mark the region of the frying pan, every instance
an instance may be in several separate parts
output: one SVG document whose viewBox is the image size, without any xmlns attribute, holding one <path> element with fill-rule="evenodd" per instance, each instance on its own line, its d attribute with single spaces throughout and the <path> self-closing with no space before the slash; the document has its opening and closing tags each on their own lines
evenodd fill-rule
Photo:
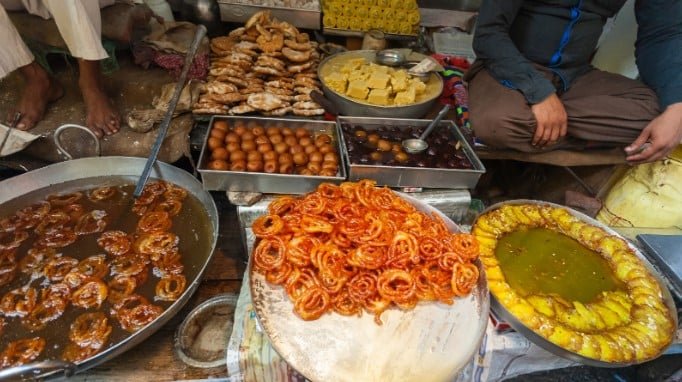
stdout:
<svg viewBox="0 0 682 382">
<path fill-rule="evenodd" d="M 128 335 L 99 353 L 83 361 L 74 364 L 60 361 L 51 360 L 0 370 L 0 380 L 22 376 L 33 378 L 51 377 L 58 378 L 81 372 L 114 358 L 137 345 L 159 329 L 175 315 L 188 301 L 197 288 L 215 247 L 218 233 L 218 214 L 216 206 L 210 194 L 203 189 L 201 183 L 186 171 L 158 161 L 151 170 L 151 177 L 173 183 L 184 188 L 199 200 L 207 217 L 205 223 L 211 225 L 204 230 L 206 237 L 201 238 L 209 243 L 205 252 L 199 251 L 186 254 L 183 258 L 187 280 L 187 287 L 183 294 L 152 322 L 137 332 Z M 78 182 L 86 187 L 94 187 L 115 184 L 135 184 L 146 163 L 146 158 L 120 157 L 106 157 L 84 158 L 58 163 L 11 178 L 0 183 L 0 206 L 16 198 L 36 190 L 49 189 L 50 193 L 65 192 L 66 183 Z"/>
</svg>

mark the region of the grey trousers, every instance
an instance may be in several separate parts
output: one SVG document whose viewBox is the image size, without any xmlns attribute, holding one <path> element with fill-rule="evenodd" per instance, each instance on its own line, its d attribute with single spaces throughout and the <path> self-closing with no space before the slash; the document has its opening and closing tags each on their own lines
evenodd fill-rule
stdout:
<svg viewBox="0 0 682 382">
<path fill-rule="evenodd" d="M 535 118 L 528 103 L 520 92 L 506 87 L 496 81 L 480 63 L 476 63 L 468 75 L 469 102 L 470 120 L 476 136 L 486 145 L 496 148 L 508 148 L 530 153 L 547 151 L 555 149 L 569 149 L 580 150 L 591 147 L 608 147 L 625 146 L 632 143 L 649 122 L 660 114 L 658 101 L 654 91 L 641 82 L 623 76 L 594 69 L 577 78 L 568 90 L 559 96 L 568 115 L 568 124 L 567 135 L 554 145 L 546 147 L 535 147 L 530 144 L 536 128 Z M 553 75 L 548 69 L 537 66 L 550 80 Z"/>
</svg>

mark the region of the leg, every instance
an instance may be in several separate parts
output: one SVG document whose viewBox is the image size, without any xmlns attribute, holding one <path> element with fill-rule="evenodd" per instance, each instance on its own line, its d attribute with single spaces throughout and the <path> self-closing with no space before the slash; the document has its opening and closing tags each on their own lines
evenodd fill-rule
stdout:
<svg viewBox="0 0 682 382">
<path fill-rule="evenodd" d="M 21 97 L 14 110 L 10 112 L 7 117 L 10 122 L 16 113 L 22 113 L 17 127 L 22 130 L 28 130 L 43 118 L 48 103 L 54 101 L 62 96 L 63 90 L 59 84 L 39 65 L 35 61 L 33 56 L 22 40 L 17 31 L 12 24 L 4 8 L 0 5 L 0 79 L 18 68 L 25 81 L 25 85 Z"/>
<path fill-rule="evenodd" d="M 571 87 L 561 98 L 568 115 L 568 134 L 583 140 L 601 143 L 612 146 L 618 146 L 631 144 L 649 122 L 660 114 L 658 100 L 654 91 L 641 82 L 620 75 L 594 69 L 575 80 Z"/>
<path fill-rule="evenodd" d="M 119 131 L 120 117 L 111 104 L 108 97 L 103 90 L 99 61 L 95 61 L 78 59 L 79 67 L 79 85 L 87 108 L 86 125 L 89 128 L 99 137 L 106 135 L 111 135 Z"/>
<path fill-rule="evenodd" d="M 564 148 L 577 148 L 575 142 L 569 138 L 560 139 L 557 143 L 549 148 L 532 146 L 531 142 L 536 126 L 536 120 L 530 108 L 522 94 L 516 90 L 505 87 L 493 78 L 486 69 L 482 69 L 468 81 L 470 118 L 476 136 L 487 145 L 496 148 L 509 148 L 524 152 L 534 153 L 547 151 L 551 149 Z"/>
<path fill-rule="evenodd" d="M 101 24 L 99 2 L 82 0 L 65 2 L 60 0 L 44 0 L 46 6 L 50 11 L 72 55 L 78 59 L 79 67 L 79 84 L 87 110 L 86 125 L 98 136 L 115 134 L 119 129 L 120 117 L 113 107 L 102 85 L 101 75 L 98 61 L 108 57 L 101 44 Z"/>
</svg>

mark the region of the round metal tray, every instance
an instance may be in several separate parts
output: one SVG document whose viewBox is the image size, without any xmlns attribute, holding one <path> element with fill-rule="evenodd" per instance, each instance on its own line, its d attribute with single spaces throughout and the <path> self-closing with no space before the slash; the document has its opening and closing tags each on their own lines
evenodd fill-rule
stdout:
<svg viewBox="0 0 682 382">
<path fill-rule="evenodd" d="M 591 366 L 612 368 L 628 366 L 648 361 L 644 360 L 629 363 L 607 362 L 583 356 L 552 343 L 526 326 L 502 305 L 491 292 L 491 310 L 509 324 L 513 329 L 522 334 L 538 346 L 558 356 L 580 363 Z M 659 272 L 652 266 L 639 249 L 621 235 L 606 225 L 584 214 L 565 206 L 543 201 L 519 199 L 507 201 L 495 204 L 487 208 L 479 214 L 479 217 L 491 211 L 506 205 L 535 204 L 540 205 L 547 205 L 557 208 L 562 208 L 581 220 L 594 226 L 601 228 L 611 235 L 616 236 L 626 241 L 635 254 L 657 281 L 662 292 L 662 296 L 676 327 L 678 323 L 677 311 L 672 296 Z"/>
<path fill-rule="evenodd" d="M 477 261 L 481 276 L 477 285 L 469 296 L 457 299 L 453 305 L 431 302 L 418 304 L 411 312 L 392 308 L 382 314 L 383 326 L 376 325 L 373 315 L 365 313 L 360 317 L 347 317 L 335 313 L 327 314 L 315 321 L 304 321 L 293 312 L 293 304 L 282 287 L 270 285 L 261 274 L 255 273 L 249 263 L 250 289 L 258 321 L 269 338 L 274 349 L 296 370 L 311 381 L 395 381 L 418 380 L 422 382 L 452 380 L 474 355 L 478 349 L 487 325 L 489 310 L 489 294 L 482 264 Z M 436 209 L 404 194 L 399 194 L 423 212 L 439 214 L 453 233 L 461 231 L 458 226 Z"/>
</svg>

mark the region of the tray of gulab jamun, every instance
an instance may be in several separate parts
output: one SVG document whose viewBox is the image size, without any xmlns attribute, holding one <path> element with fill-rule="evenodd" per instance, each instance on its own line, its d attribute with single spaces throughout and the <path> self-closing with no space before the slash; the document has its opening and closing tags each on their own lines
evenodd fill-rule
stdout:
<svg viewBox="0 0 682 382">
<path fill-rule="evenodd" d="M 208 130 L 199 160 L 199 170 L 205 190 L 218 190 L 288 194 L 302 194 L 313 190 L 322 182 L 340 183 L 346 179 L 346 171 L 341 161 L 340 137 L 337 124 L 332 121 L 301 119 L 225 116 L 214 116 L 210 119 Z"/>
<path fill-rule="evenodd" d="M 410 154 L 403 149 L 401 142 L 406 139 L 417 138 L 424 132 L 431 120 L 407 119 L 395 119 L 360 117 L 339 117 L 337 121 L 342 137 L 343 152 L 347 157 L 343 159 L 348 165 L 348 180 L 375 179 L 377 184 L 392 187 L 448 188 L 473 188 L 482 174 L 485 173 L 485 168 L 462 133 L 453 121 L 441 121 L 426 139 L 429 148 L 419 154 Z"/>
</svg>

